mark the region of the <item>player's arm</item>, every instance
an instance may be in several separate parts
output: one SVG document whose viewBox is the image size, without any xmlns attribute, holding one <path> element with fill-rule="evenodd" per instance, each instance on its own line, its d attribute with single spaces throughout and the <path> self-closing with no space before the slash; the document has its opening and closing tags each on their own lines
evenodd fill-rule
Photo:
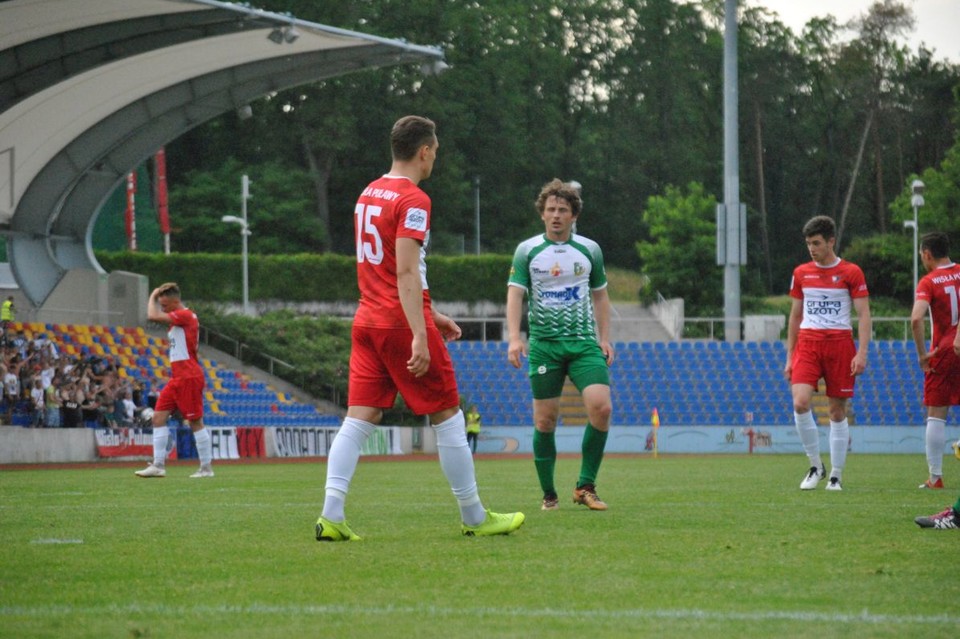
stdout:
<svg viewBox="0 0 960 639">
<path fill-rule="evenodd" d="M 411 356 L 407 363 L 407 368 L 417 378 L 426 373 L 430 364 L 430 355 L 427 341 L 426 326 L 423 310 L 423 291 L 419 267 L 421 242 L 413 238 L 399 237 L 396 241 L 397 279 L 398 294 L 405 317 L 412 333 Z"/>
<path fill-rule="evenodd" d="M 796 347 L 799 331 L 799 327 L 802 320 L 802 300 L 797 298 L 792 298 L 792 302 L 790 312 L 788 318 L 788 324 L 786 348 L 786 360 L 784 368 L 784 375 L 789 379 L 791 374 L 793 353 Z"/>
<path fill-rule="evenodd" d="M 522 287 L 514 285 L 508 285 L 508 290 L 506 308 L 506 315 L 508 335 L 508 361 L 516 368 L 520 368 L 521 364 L 520 359 L 521 355 L 526 355 L 526 347 L 521 337 L 520 332 L 522 317 L 522 308 L 525 291 Z"/>
<path fill-rule="evenodd" d="M 936 350 L 936 346 L 929 352 L 927 352 L 925 340 L 925 322 L 930 303 L 924 299 L 916 299 L 911 312 L 910 321 L 910 325 L 920 367 L 925 372 L 930 369 L 929 360 Z"/>
<path fill-rule="evenodd" d="M 169 314 L 161 310 L 158 299 L 160 288 L 156 288 L 151 292 L 147 306 L 147 319 L 150 321 L 171 324 L 173 320 Z"/>
<path fill-rule="evenodd" d="M 608 288 L 603 288 L 591 291 L 594 308 L 598 339 L 601 349 L 606 359 L 608 366 L 614 362 L 614 351 L 609 339 L 610 332 L 611 310 Z"/>
<path fill-rule="evenodd" d="M 872 320 L 869 305 L 869 298 L 865 296 L 852 299 L 858 318 L 858 341 L 859 345 L 855 356 L 851 362 L 851 374 L 857 375 L 865 371 L 867 364 L 867 355 L 872 334 Z"/>
</svg>

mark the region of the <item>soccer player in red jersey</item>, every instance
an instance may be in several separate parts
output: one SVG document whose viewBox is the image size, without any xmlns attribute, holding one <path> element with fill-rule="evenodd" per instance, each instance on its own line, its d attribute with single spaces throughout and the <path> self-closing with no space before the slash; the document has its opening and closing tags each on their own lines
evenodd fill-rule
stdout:
<svg viewBox="0 0 960 639">
<path fill-rule="evenodd" d="M 847 400 L 854 395 L 855 377 L 865 371 L 872 328 L 867 286 L 862 270 L 854 264 L 839 258 L 835 253 L 836 225 L 829 216 L 815 216 L 804 225 L 803 233 L 812 261 L 798 266 L 794 271 L 790 289 L 792 304 L 788 323 L 787 354 L 784 374 L 790 380 L 796 429 L 811 465 L 799 487 L 803 490 L 813 490 L 826 475 L 820 456 L 819 432 L 811 410 L 812 398 L 821 378 L 825 379 L 826 393 L 829 401 L 831 474 L 827 490 L 842 491 L 842 474 L 845 463 L 849 437 L 849 428 L 846 414 Z M 857 314 L 859 348 L 853 343 L 851 310 Z"/>
<path fill-rule="evenodd" d="M 180 289 L 176 283 L 166 283 L 152 290 L 147 306 L 147 318 L 151 321 L 168 324 L 169 356 L 172 372 L 170 381 L 166 384 L 159 395 L 152 419 L 154 460 L 147 468 L 135 472 L 138 477 L 157 478 L 166 476 L 165 460 L 176 440 L 171 438 L 167 424 L 170 414 L 177 408 L 193 432 L 201 467 L 190 478 L 204 478 L 213 477 L 211 436 L 203 423 L 203 393 L 205 385 L 204 373 L 197 356 L 199 325 L 197 315 L 182 303 Z"/>
<path fill-rule="evenodd" d="M 919 488 L 943 489 L 942 466 L 945 443 L 945 427 L 949 406 L 960 405 L 960 336 L 957 329 L 960 306 L 960 266 L 949 258 L 949 239 L 945 233 L 934 232 L 923 235 L 920 244 L 920 259 L 928 272 L 918 283 L 911 315 L 911 327 L 920 366 L 924 374 L 924 401 L 927 411 L 925 440 L 929 477 Z M 925 343 L 925 325 L 928 309 L 932 325 L 931 349 L 927 351 Z"/>
<path fill-rule="evenodd" d="M 431 200 L 418 186 L 431 175 L 439 146 L 433 121 L 419 116 L 405 116 L 394 124 L 390 135 L 392 163 L 389 173 L 367 185 L 355 205 L 356 258 L 360 300 L 353 324 L 347 414 L 329 450 L 323 510 L 315 528 L 317 541 L 351 541 L 360 539 L 347 524 L 344 512 L 345 500 L 364 443 L 382 419 L 384 410 L 393 407 L 398 391 L 414 413 L 428 415 L 435 432 L 440 466 L 459 505 L 462 522 L 461 533 L 466 536 L 505 535 L 519 528 L 525 519 L 522 513 L 499 514 L 487 511 L 481 503 L 475 477 L 473 458 L 467 443 L 454 370 L 444 341 L 460 338 L 461 329 L 452 319 L 433 309 L 427 284 L 425 259 L 431 220 Z"/>
</svg>

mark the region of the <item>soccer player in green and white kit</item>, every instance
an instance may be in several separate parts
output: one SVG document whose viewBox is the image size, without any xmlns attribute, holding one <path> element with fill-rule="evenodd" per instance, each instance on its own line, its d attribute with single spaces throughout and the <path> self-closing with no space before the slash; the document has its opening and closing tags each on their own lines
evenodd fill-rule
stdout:
<svg viewBox="0 0 960 639">
<path fill-rule="evenodd" d="M 558 509 L 558 499 L 554 481 L 556 458 L 555 432 L 565 378 L 569 376 L 580 392 L 589 418 L 583 437 L 580 475 L 573 493 L 573 501 L 594 510 L 607 510 L 607 505 L 597 496 L 595 483 L 604 452 L 612 409 L 608 367 L 614 361 L 614 352 L 609 340 L 610 304 L 601 249 L 597 243 L 574 232 L 574 226 L 583 206 L 579 192 L 574 185 L 554 179 L 542 188 L 535 205 L 545 225 L 545 232 L 521 242 L 516 249 L 508 283 L 507 320 L 509 340 L 508 361 L 518 369 L 526 349 L 520 333 L 523 300 L 526 293 L 529 298 L 529 374 L 532 388 L 535 431 L 533 439 L 534 460 L 543 495 L 542 510 Z"/>
</svg>

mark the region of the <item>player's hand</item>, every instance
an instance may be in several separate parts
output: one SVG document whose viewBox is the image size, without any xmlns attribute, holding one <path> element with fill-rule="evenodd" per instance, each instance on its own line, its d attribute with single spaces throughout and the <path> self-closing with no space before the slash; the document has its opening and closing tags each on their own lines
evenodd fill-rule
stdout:
<svg viewBox="0 0 960 639">
<path fill-rule="evenodd" d="M 851 361 L 850 371 L 851 369 L 851 375 L 856 376 L 864 372 L 866 368 L 866 356 L 862 351 L 857 353 L 855 357 Z"/>
<path fill-rule="evenodd" d="M 458 339 L 462 336 L 462 330 L 454 320 L 442 313 L 434 312 L 434 321 L 441 334 L 445 341 L 454 341 Z"/>
<path fill-rule="evenodd" d="M 788 380 L 790 380 L 792 371 L 792 363 L 789 357 L 783 369 L 784 377 Z"/>
<path fill-rule="evenodd" d="M 411 346 L 411 356 L 406 363 L 408 371 L 416 377 L 421 377 L 428 371 L 431 359 L 427 342 L 426 335 L 422 336 L 415 336 L 412 341 Z"/>
<path fill-rule="evenodd" d="M 930 361 L 936 353 L 938 349 L 936 346 L 928 352 L 923 354 L 918 357 L 919 364 L 921 368 L 921 370 L 925 373 L 933 370 Z"/>
<path fill-rule="evenodd" d="M 612 365 L 615 358 L 614 349 L 612 345 L 608 342 L 600 342 L 601 351 L 603 352 L 606 362 L 608 366 Z"/>
<path fill-rule="evenodd" d="M 514 340 L 510 340 L 507 354 L 509 363 L 515 368 L 521 368 L 521 363 L 520 358 L 527 355 L 527 347 L 521 339 L 516 339 Z"/>
</svg>

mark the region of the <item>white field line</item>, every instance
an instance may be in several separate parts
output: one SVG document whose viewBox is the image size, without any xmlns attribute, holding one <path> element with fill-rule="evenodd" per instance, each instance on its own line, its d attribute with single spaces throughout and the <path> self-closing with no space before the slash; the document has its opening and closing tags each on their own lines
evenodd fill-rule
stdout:
<svg viewBox="0 0 960 639">
<path fill-rule="evenodd" d="M 378 606 L 320 605 L 310 606 L 253 604 L 249 605 L 187 606 L 143 605 L 134 603 L 125 605 L 93 606 L 0 606 L 0 617 L 36 617 L 90 615 L 200 615 L 315 616 L 338 615 L 378 615 L 382 616 L 409 615 L 453 618 L 467 616 L 477 617 L 556 618 L 611 620 L 636 620 L 663 619 L 732 622 L 794 621 L 888 625 L 960 625 L 960 616 L 945 615 L 901 615 L 879 614 L 864 610 L 859 613 L 772 610 L 743 612 L 694 609 L 673 609 L 577 610 L 542 608 L 538 609 L 481 607 L 477 608 L 452 608 L 432 606 Z"/>
</svg>

